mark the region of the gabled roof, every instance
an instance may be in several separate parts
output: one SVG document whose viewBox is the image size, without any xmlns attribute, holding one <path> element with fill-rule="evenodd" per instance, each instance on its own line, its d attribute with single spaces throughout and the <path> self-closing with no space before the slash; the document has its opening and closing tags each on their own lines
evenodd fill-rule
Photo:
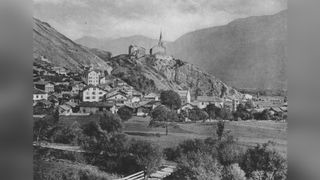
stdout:
<svg viewBox="0 0 320 180">
<path fill-rule="evenodd" d="M 48 94 L 46 92 L 35 88 L 33 90 L 33 94 Z"/>
<path fill-rule="evenodd" d="M 65 105 L 67 105 L 73 108 L 77 106 L 77 104 L 73 102 L 68 101 L 70 102 L 65 102 Z"/>
<path fill-rule="evenodd" d="M 181 97 L 186 97 L 188 94 L 189 90 L 179 90 L 177 91 L 176 91 L 179 95 Z"/>
<path fill-rule="evenodd" d="M 45 81 L 38 81 L 33 83 L 36 85 L 45 85 L 49 84 L 53 85 L 55 84 Z"/>
<path fill-rule="evenodd" d="M 65 110 L 68 110 L 72 108 L 66 105 L 60 105 L 59 107 Z"/>
<path fill-rule="evenodd" d="M 222 102 L 224 101 L 220 98 L 215 96 L 198 96 L 196 100 L 196 101 L 201 102 Z"/>
<path fill-rule="evenodd" d="M 148 98 L 152 98 L 157 97 L 159 96 L 155 93 L 150 93 L 145 96 L 143 97 Z"/>
<path fill-rule="evenodd" d="M 113 107 L 114 103 L 108 102 L 83 102 L 79 104 L 79 107 Z"/>
<path fill-rule="evenodd" d="M 84 91 L 90 88 L 99 88 L 101 90 L 106 91 L 98 86 L 95 86 L 91 84 L 90 84 L 88 85 L 87 86 L 83 88 L 83 92 Z"/>
<path fill-rule="evenodd" d="M 126 94 L 119 92 L 116 93 L 109 96 L 106 96 L 106 99 L 109 99 L 115 96 L 120 95 L 126 98 L 127 100 L 128 98 L 126 95 Z"/>
</svg>

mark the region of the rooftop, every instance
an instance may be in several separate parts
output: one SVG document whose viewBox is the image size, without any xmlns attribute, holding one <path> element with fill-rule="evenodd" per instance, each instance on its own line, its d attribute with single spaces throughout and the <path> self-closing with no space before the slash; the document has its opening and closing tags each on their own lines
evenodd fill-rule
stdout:
<svg viewBox="0 0 320 180">
<path fill-rule="evenodd" d="M 114 104 L 110 102 L 83 102 L 78 105 L 81 107 L 113 107 Z"/>
<path fill-rule="evenodd" d="M 34 88 L 33 90 L 33 94 L 47 94 L 47 93 L 41 90 Z"/>
</svg>

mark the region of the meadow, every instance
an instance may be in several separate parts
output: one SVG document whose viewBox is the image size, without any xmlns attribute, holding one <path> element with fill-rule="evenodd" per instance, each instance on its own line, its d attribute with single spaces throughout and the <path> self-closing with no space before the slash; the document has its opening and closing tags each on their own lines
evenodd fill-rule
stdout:
<svg viewBox="0 0 320 180">
<path fill-rule="evenodd" d="M 128 134 L 132 138 L 141 139 L 146 140 L 159 145 L 163 148 L 169 147 L 173 147 L 177 145 L 184 140 L 197 138 L 202 139 L 209 137 L 216 137 L 216 127 L 217 121 L 212 122 L 208 123 L 204 122 L 186 123 L 178 123 L 174 126 L 169 126 L 169 133 L 167 137 L 165 134 L 165 128 L 154 128 L 148 127 L 150 118 L 134 117 L 124 123 L 124 132 Z M 248 146 L 253 146 L 271 141 L 273 145 L 281 154 L 286 155 L 287 151 L 287 123 L 283 122 L 267 121 L 259 121 L 252 120 L 248 121 L 225 121 L 225 132 L 228 132 L 232 135 L 238 140 L 241 145 Z"/>
</svg>

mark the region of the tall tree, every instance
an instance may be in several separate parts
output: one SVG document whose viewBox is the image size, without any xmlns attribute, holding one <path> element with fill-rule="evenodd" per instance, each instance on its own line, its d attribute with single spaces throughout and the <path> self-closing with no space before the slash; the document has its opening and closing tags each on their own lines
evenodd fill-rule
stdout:
<svg viewBox="0 0 320 180">
<path fill-rule="evenodd" d="M 168 90 L 166 91 L 162 91 L 160 95 L 160 99 L 162 104 L 165 105 L 171 109 L 171 111 L 178 109 L 181 107 L 181 100 L 179 94 L 172 90 Z M 168 122 L 166 122 L 166 135 L 168 135 Z M 169 116 L 171 116 L 174 114 L 170 113 Z"/>
</svg>

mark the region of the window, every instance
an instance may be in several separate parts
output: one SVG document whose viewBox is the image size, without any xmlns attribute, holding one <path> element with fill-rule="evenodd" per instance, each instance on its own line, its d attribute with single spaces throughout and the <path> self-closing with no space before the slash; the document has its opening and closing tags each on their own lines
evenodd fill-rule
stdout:
<svg viewBox="0 0 320 180">
<path fill-rule="evenodd" d="M 39 98 L 38 94 L 37 96 L 36 94 L 36 98 Z"/>
<path fill-rule="evenodd" d="M 84 99 L 90 99 L 90 97 L 88 96 Z"/>
<path fill-rule="evenodd" d="M 100 94 L 102 94 L 101 90 L 99 93 Z"/>
<path fill-rule="evenodd" d="M 87 90 L 86 95 L 89 95 L 89 92 Z"/>
<path fill-rule="evenodd" d="M 96 99 L 95 96 L 92 96 L 92 99 Z"/>
<path fill-rule="evenodd" d="M 97 93 L 93 92 L 92 91 L 92 95 L 95 95 Z"/>
</svg>

